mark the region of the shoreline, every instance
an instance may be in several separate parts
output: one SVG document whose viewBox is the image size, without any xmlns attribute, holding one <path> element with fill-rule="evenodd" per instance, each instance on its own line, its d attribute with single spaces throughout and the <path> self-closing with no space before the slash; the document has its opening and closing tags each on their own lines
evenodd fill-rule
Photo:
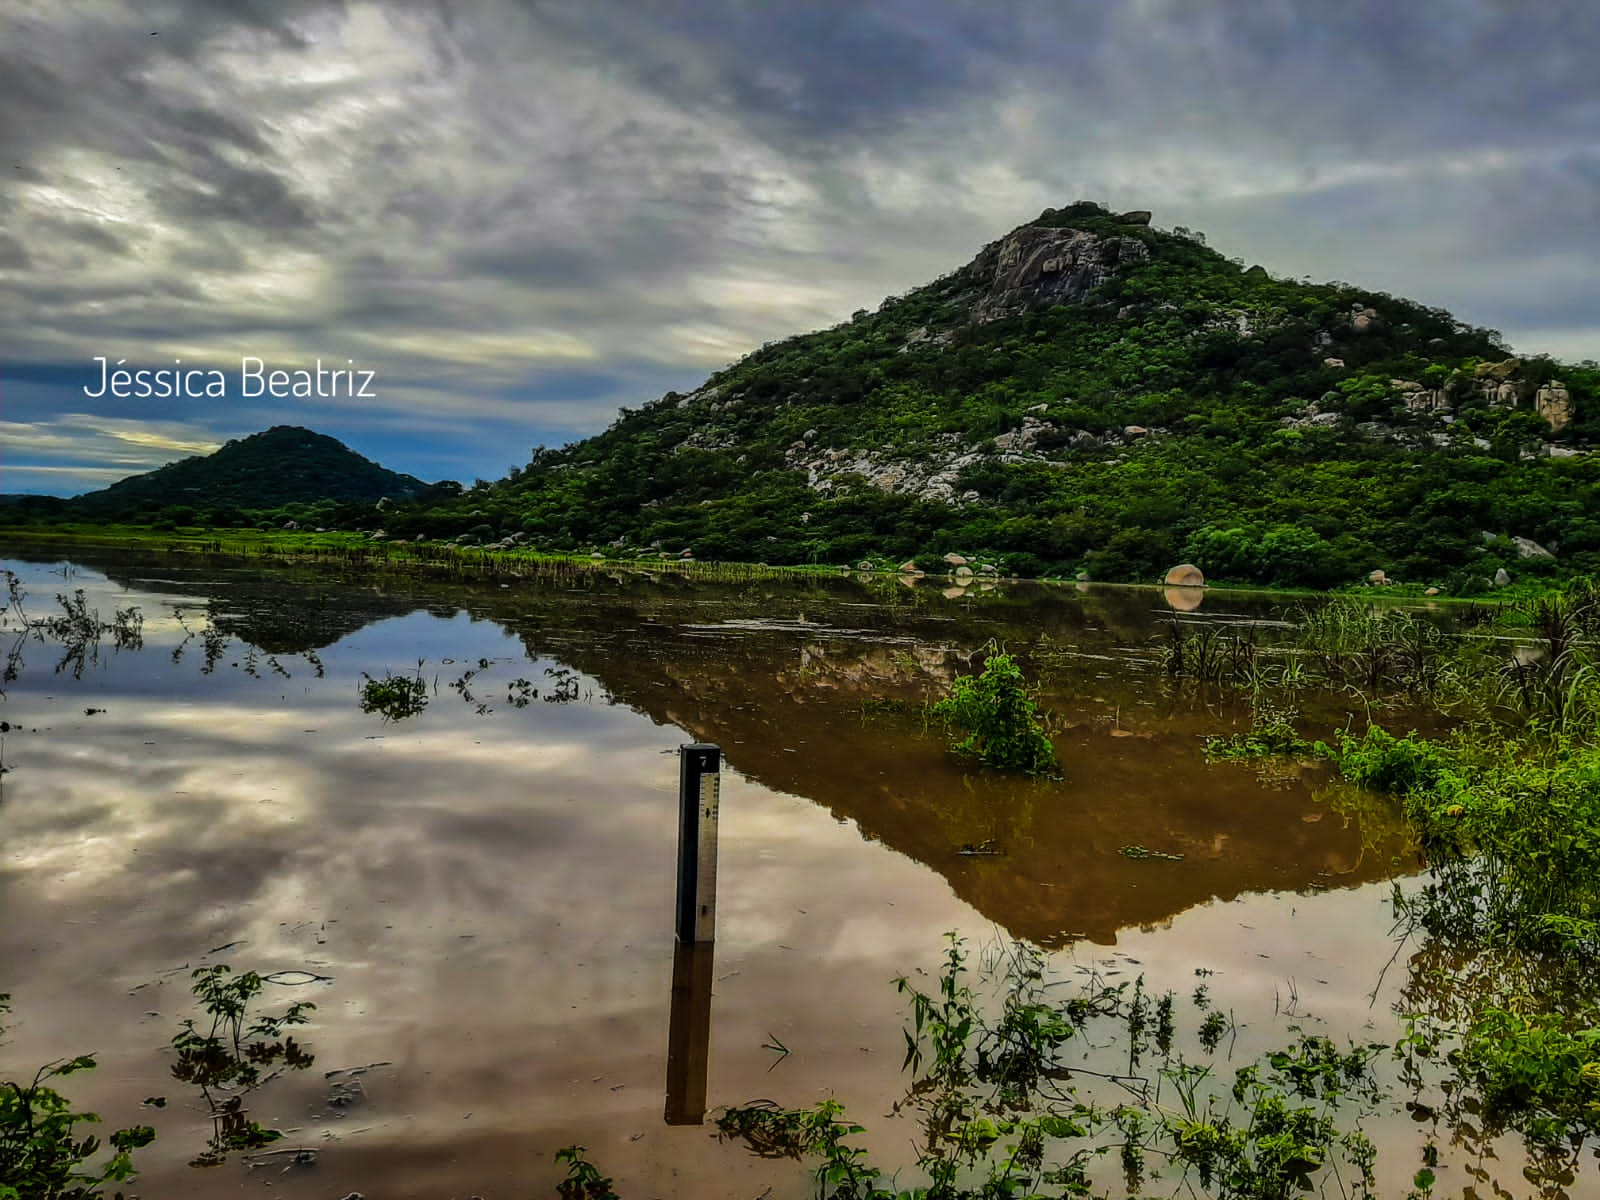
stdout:
<svg viewBox="0 0 1600 1200">
<path fill-rule="evenodd" d="M 363 533 L 342 531 L 314 532 L 242 528 L 199 532 L 159 531 L 139 526 L 70 527 L 0 526 L 0 554 L 13 547 L 38 551 L 79 548 L 128 553 L 282 564 L 313 563 L 337 565 L 380 573 L 411 573 L 426 577 L 547 578 L 624 571 L 643 575 L 668 573 L 715 582 L 739 582 L 759 579 L 847 577 L 933 583 L 956 583 L 955 575 L 884 568 L 869 571 L 845 565 L 721 562 L 669 556 L 618 558 L 579 553 L 463 546 L 447 542 L 372 541 Z M 1481 596 L 1424 595 L 1419 586 L 1400 584 L 1380 588 L 1359 585 L 1323 590 L 1208 583 L 1195 590 L 1206 596 L 1262 596 L 1305 599 L 1359 596 L 1375 601 L 1457 605 L 1512 602 L 1558 592 L 1565 580 L 1512 586 Z M 998 577 L 970 578 L 971 592 L 978 595 L 978 583 L 1030 586 L 1191 591 L 1169 587 L 1159 581 L 1141 582 Z"/>
</svg>

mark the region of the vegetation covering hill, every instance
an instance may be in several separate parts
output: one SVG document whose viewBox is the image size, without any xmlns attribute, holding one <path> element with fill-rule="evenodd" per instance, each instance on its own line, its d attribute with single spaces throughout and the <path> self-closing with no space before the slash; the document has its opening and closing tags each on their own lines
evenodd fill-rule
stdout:
<svg viewBox="0 0 1600 1200">
<path fill-rule="evenodd" d="M 1081 203 L 1043 215 L 983 248 L 967 266 L 835 327 L 770 344 L 714 375 L 690 396 L 671 393 L 621 416 L 606 432 L 558 450 L 536 449 L 526 467 L 466 490 L 393 475 L 306 431 L 280 429 L 68 503 L 82 514 L 113 520 L 188 504 L 217 524 L 230 516 L 308 519 L 283 503 L 288 495 L 325 498 L 312 520 L 398 536 L 648 557 L 686 553 L 717 561 L 941 566 L 942 555 L 955 550 L 1020 576 L 1150 581 L 1178 561 L 1198 563 L 1211 581 L 1323 587 L 1356 581 L 1381 568 L 1389 578 L 1469 594 L 1504 578 L 1600 571 L 1600 366 L 1512 356 L 1497 332 L 1467 326 L 1445 311 L 1343 283 L 1309 284 L 1222 256 L 1194 232 L 1152 228 L 1149 216 Z M 258 438 L 290 442 L 293 456 L 268 451 Z M 361 499 L 413 497 L 379 511 Z"/>
<path fill-rule="evenodd" d="M 1047 212 L 984 249 L 968 266 L 835 327 L 762 347 L 687 396 L 673 393 L 621 417 L 605 433 L 558 450 L 537 450 L 525 469 L 441 503 L 417 504 L 384 520 L 393 536 L 522 536 L 537 546 L 785 563 L 917 560 L 931 567 L 949 550 L 986 556 L 1014 575 L 1147 581 L 1178 561 L 1194 561 L 1214 580 L 1320 587 L 1354 581 L 1381 567 L 1391 578 L 1472 592 L 1504 569 L 1514 576 L 1600 569 L 1600 463 L 1587 451 L 1600 431 L 1600 368 L 1512 357 L 1496 332 L 1467 326 L 1444 311 L 1343 283 L 1307 284 L 1223 257 L 1187 230 L 1157 231 L 1143 212 L 1117 216 L 1094 204 Z"/>
<path fill-rule="evenodd" d="M 329 523 L 363 520 L 372 513 L 374 502 L 386 497 L 393 500 L 422 495 L 429 485 L 412 476 L 391 471 L 352 451 L 337 439 L 296 426 L 278 426 L 242 439 L 230 441 L 210 455 L 187 458 L 66 501 L 46 502 L 48 508 L 67 519 L 188 524 L 235 525 L 267 515 Z M 46 498 L 34 498 L 35 504 L 18 507 L 38 509 Z"/>
</svg>

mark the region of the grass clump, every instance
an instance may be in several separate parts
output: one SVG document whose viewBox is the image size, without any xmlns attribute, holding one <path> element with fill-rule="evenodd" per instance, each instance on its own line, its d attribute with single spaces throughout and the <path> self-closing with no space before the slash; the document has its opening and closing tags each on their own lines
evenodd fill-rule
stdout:
<svg viewBox="0 0 1600 1200">
<path fill-rule="evenodd" d="M 1300 735 L 1294 723 L 1298 713 L 1293 707 L 1280 707 L 1259 694 L 1253 707 L 1250 729 L 1245 733 L 1208 738 L 1206 749 L 1207 757 L 1215 761 L 1245 761 L 1274 756 L 1301 756 L 1314 753 L 1317 747 Z"/>
<path fill-rule="evenodd" d="M 948 728 L 967 735 L 951 746 L 955 753 L 972 756 L 990 768 L 1039 775 L 1059 774 L 1059 761 L 1039 715 L 1037 704 L 1016 660 L 991 644 L 989 656 L 981 675 L 956 678 L 949 695 L 932 706 L 931 714 L 944 720 Z"/>
</svg>

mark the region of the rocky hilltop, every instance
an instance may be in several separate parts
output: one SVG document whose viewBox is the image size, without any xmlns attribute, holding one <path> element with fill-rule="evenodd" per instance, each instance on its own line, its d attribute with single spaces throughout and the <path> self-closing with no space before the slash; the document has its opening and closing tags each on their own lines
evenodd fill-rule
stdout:
<svg viewBox="0 0 1600 1200">
<path fill-rule="evenodd" d="M 961 275 L 974 286 L 969 304 L 973 321 L 982 324 L 1062 303 L 1079 303 L 1120 269 L 1136 264 L 1149 257 L 1145 244 L 1134 237 L 1100 235 L 1073 228 L 1034 223 L 1020 228 L 985 247 Z M 1127 213 L 1116 220 L 1132 225 L 1149 225 L 1150 212 Z M 1040 222 L 1050 221 L 1056 214 L 1047 209 Z"/>
<path fill-rule="evenodd" d="M 1344 283 L 1310 284 L 1223 256 L 1191 230 L 1157 228 L 1149 212 L 1116 213 L 1082 202 L 1051 211 L 991 242 L 952 273 L 832 328 L 763 347 L 687 394 L 671 393 L 623 415 L 604 434 L 534 456 L 515 476 L 441 503 L 418 504 L 384 516 L 388 535 L 545 546 L 614 555 L 945 569 L 953 551 L 1014 575 L 1153 580 L 1175 562 L 1193 562 L 1213 581 L 1321 586 L 1382 578 L 1466 593 L 1526 575 L 1600 569 L 1600 467 L 1589 451 L 1600 431 L 1600 370 L 1514 355 L 1494 331 L 1474 328 L 1436 308 Z"/>
</svg>

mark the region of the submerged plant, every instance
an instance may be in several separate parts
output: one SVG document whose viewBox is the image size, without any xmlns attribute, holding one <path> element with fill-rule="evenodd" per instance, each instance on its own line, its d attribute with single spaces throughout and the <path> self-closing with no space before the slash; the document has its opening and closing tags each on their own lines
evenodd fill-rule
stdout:
<svg viewBox="0 0 1600 1200">
<path fill-rule="evenodd" d="M 417 672 L 414 676 L 396 675 L 388 671 L 380 679 L 365 675 L 360 691 L 360 706 L 364 713 L 380 713 L 386 721 L 400 721 L 419 714 L 428 704 L 428 687 L 421 674 L 422 663 L 419 659 Z"/>
<path fill-rule="evenodd" d="M 1038 715 L 1038 706 L 1015 659 L 991 644 L 989 656 L 981 675 L 956 678 L 949 695 L 932 706 L 931 711 L 952 729 L 967 735 L 952 745 L 954 752 L 972 756 L 992 768 L 1044 775 L 1057 773 L 1059 766 L 1055 750 Z"/>
<path fill-rule="evenodd" d="M 724 1110 L 718 1130 L 762 1155 L 814 1159 L 818 1200 L 999 1200 L 1101 1194 L 1092 1173 L 1097 1159 L 1115 1153 L 1131 1194 L 1145 1194 L 1149 1182 L 1160 1175 L 1163 1194 L 1207 1194 L 1223 1200 L 1276 1200 L 1334 1183 L 1347 1195 L 1372 1196 L 1376 1152 L 1360 1123 L 1384 1097 L 1370 1067 L 1384 1047 L 1375 1044 L 1340 1046 L 1326 1037 L 1306 1035 L 1221 1079 L 1210 1062 L 1191 1064 L 1173 1052 L 1177 1006 L 1172 992 L 1152 999 L 1140 982 L 1107 986 L 1096 980 L 1063 998 L 1039 951 L 1020 944 L 998 948 L 973 975 L 963 941 L 951 934 L 936 989 L 924 991 L 902 978 L 896 984 L 910 1002 L 904 1067 L 913 1076 L 905 1099 L 895 1106 L 918 1117 L 917 1164 L 927 1183 L 902 1188 L 847 1139 L 866 1132 L 833 1100 L 793 1110 L 765 1101 Z M 1079 1095 L 1079 1076 L 1117 1089 L 1123 1101 L 1109 1108 Z M 1212 1011 L 1201 1034 L 1203 1051 L 1211 1056 L 1230 1022 Z M 1160 1059 L 1141 1075 L 1143 1057 L 1153 1051 Z"/>
<path fill-rule="evenodd" d="M 68 594 L 59 592 L 56 597 L 61 612 L 42 618 L 31 617 L 24 604 L 26 593 L 19 576 L 6 569 L 4 576 L 6 591 L 5 603 L 0 608 L 0 629 L 10 630 L 16 622 L 16 635 L 7 653 L 0 685 L 15 681 L 21 669 L 23 644 L 29 640 L 59 645 L 63 655 L 55 669 L 58 674 L 65 673 L 80 679 L 87 665 L 98 662 L 101 642 L 108 635 L 115 650 L 138 650 L 143 646 L 143 615 L 137 606 L 114 609 L 112 621 L 103 621 L 98 610 L 90 609 L 85 591 L 79 588 Z"/>
<path fill-rule="evenodd" d="M 1299 756 L 1312 752 L 1315 746 L 1300 735 L 1294 724 L 1299 712 L 1291 706 L 1280 707 L 1258 691 L 1254 699 L 1250 728 L 1246 733 L 1223 737 L 1208 738 L 1206 746 L 1207 757 L 1214 760 L 1249 760 L 1272 756 Z"/>
<path fill-rule="evenodd" d="M 557 1184 L 557 1196 L 562 1200 L 619 1200 L 618 1195 L 614 1190 L 612 1179 L 601 1174 L 597 1167 L 586 1158 L 586 1147 L 574 1144 L 558 1150 L 555 1155 L 556 1160 L 567 1165 L 568 1175 Z"/>
</svg>

